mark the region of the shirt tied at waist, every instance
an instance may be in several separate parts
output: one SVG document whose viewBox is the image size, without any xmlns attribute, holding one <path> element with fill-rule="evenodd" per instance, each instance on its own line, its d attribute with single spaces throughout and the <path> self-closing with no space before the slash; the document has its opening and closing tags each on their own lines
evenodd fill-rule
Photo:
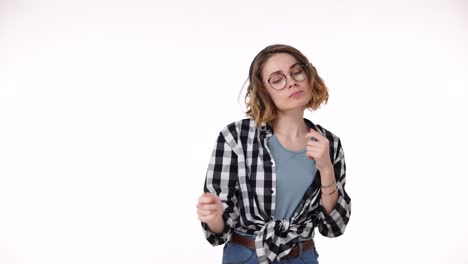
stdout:
<svg viewBox="0 0 468 264">
<path fill-rule="evenodd" d="M 260 263 L 261 264 L 267 264 L 272 262 L 276 259 L 279 259 L 289 254 L 290 251 L 298 240 L 298 230 L 301 226 L 303 228 L 305 223 L 299 224 L 295 224 L 288 220 L 275 220 L 265 223 L 264 225 L 255 238 L 255 244 L 257 257 Z"/>
</svg>

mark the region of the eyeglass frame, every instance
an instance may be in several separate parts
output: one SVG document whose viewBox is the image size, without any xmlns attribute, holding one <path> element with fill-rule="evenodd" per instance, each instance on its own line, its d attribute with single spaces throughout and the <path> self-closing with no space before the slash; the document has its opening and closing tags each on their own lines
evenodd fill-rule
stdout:
<svg viewBox="0 0 468 264">
<path fill-rule="evenodd" d="M 288 74 L 280 73 L 276 73 L 269 77 L 267 81 L 263 81 L 264 83 L 268 83 L 272 89 L 279 91 L 280 91 L 286 88 L 288 81 L 288 80 L 287 75 L 288 75 L 291 76 L 292 79 L 298 82 L 301 82 L 307 79 L 308 77 L 308 72 L 309 72 L 306 65 L 299 62 L 291 66 L 292 67 L 298 65 L 302 67 L 306 75 L 306 77 L 304 80 L 300 81 L 296 80 L 293 76 L 291 72 L 287 73 Z M 283 75 L 286 80 L 285 84 L 283 88 L 279 89 L 274 88 L 270 81 L 275 75 Z"/>
</svg>

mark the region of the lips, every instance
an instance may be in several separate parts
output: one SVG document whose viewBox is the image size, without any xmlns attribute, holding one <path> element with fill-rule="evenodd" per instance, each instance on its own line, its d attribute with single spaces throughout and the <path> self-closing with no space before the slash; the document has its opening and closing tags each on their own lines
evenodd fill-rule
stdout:
<svg viewBox="0 0 468 264">
<path fill-rule="evenodd" d="M 303 93 L 303 91 L 296 91 L 289 96 L 290 97 L 291 97 L 299 95 Z"/>
</svg>

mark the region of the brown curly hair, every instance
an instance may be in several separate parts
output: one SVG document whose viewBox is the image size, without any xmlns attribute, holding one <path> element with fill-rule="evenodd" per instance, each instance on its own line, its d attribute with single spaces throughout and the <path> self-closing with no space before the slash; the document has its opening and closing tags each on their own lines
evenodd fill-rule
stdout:
<svg viewBox="0 0 468 264">
<path fill-rule="evenodd" d="M 308 83 L 308 89 L 311 89 L 312 98 L 306 106 L 307 109 L 311 110 L 315 110 L 327 102 L 329 97 L 328 90 L 322 79 L 318 74 L 315 68 L 301 52 L 295 48 L 284 44 L 277 44 L 268 46 L 259 52 L 252 62 L 249 71 L 249 83 L 245 99 L 247 109 L 246 114 L 254 119 L 258 127 L 263 123 L 271 123 L 277 116 L 278 110 L 265 88 L 262 78 L 262 71 L 267 60 L 275 54 L 280 53 L 286 53 L 292 55 L 300 64 L 305 65 Z"/>
</svg>

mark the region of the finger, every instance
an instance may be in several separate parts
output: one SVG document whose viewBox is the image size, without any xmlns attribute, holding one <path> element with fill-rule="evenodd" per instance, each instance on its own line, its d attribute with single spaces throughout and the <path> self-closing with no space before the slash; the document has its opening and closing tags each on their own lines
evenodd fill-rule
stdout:
<svg viewBox="0 0 468 264">
<path fill-rule="evenodd" d="M 202 197 L 199 199 L 199 203 L 202 204 L 213 204 L 216 202 L 211 198 L 206 197 Z"/>
<path fill-rule="evenodd" d="M 213 215 L 209 215 L 211 216 L 200 216 L 198 217 L 201 222 L 208 223 L 213 221 L 219 216 Z"/>
<path fill-rule="evenodd" d="M 309 147 L 317 148 L 321 146 L 322 145 L 321 142 L 316 141 L 312 140 L 308 140 L 306 146 Z"/>
<path fill-rule="evenodd" d="M 205 193 L 199 198 L 199 202 L 202 203 L 216 203 L 217 196 L 215 195 L 210 194 L 206 193 Z"/>
<path fill-rule="evenodd" d="M 212 199 L 213 203 L 216 203 L 221 205 L 222 203 L 221 199 L 215 194 L 209 194 L 209 195 Z"/>
<path fill-rule="evenodd" d="M 215 216 L 210 215 L 208 216 L 203 216 L 199 215 L 198 217 L 201 222 L 203 222 L 207 223 L 212 221 L 217 217 Z"/>
<path fill-rule="evenodd" d="M 317 131 L 311 128 L 310 130 L 309 128 L 309 132 L 305 135 L 306 138 L 310 140 L 312 138 L 313 138 L 318 141 L 322 140 L 323 139 L 323 135 Z"/>
<path fill-rule="evenodd" d="M 306 147 L 312 149 L 314 149 L 320 151 L 324 151 L 328 149 L 328 144 L 327 139 L 325 139 L 321 141 L 313 141 L 311 140 L 307 141 Z"/>
<path fill-rule="evenodd" d="M 209 211 L 202 210 L 198 210 L 197 213 L 199 217 L 207 217 L 218 216 L 222 214 L 223 213 L 218 211 L 214 211 L 208 210 Z"/>
<path fill-rule="evenodd" d="M 220 208 L 218 204 L 199 204 L 197 207 L 198 209 L 203 210 L 216 210 L 220 209 Z"/>
<path fill-rule="evenodd" d="M 315 149 L 310 149 L 308 146 L 307 148 L 306 155 L 309 159 L 314 160 L 317 156 L 318 158 L 319 154 L 317 150 Z"/>
<path fill-rule="evenodd" d="M 212 215 L 216 215 L 216 212 L 214 211 L 208 211 L 200 210 L 196 213 L 200 216 L 205 217 Z"/>
<path fill-rule="evenodd" d="M 324 148 L 322 148 L 324 147 L 318 144 L 307 144 L 306 147 L 306 151 L 313 151 L 317 153 L 318 153 L 322 152 Z"/>
<path fill-rule="evenodd" d="M 207 198 L 214 200 L 214 201 L 219 200 L 219 197 L 215 194 L 207 192 L 208 193 L 204 193 L 202 196 L 202 197 Z"/>
</svg>

